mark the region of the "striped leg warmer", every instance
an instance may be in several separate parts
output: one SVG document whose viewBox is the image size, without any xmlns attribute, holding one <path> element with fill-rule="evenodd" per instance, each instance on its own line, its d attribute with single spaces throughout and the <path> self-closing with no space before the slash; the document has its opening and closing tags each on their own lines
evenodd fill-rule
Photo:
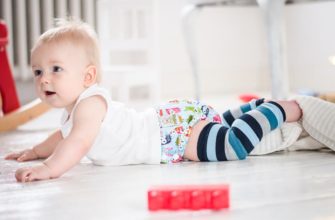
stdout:
<svg viewBox="0 0 335 220">
<path fill-rule="evenodd" d="M 260 105 L 252 110 L 250 110 L 243 114 L 238 118 L 233 121 L 230 127 L 221 124 L 213 123 L 207 124 L 201 132 L 199 136 L 197 148 L 197 154 L 200 161 L 215 161 L 238 160 L 245 159 L 247 156 L 267 133 L 281 126 L 286 119 L 285 111 L 280 105 L 275 102 L 260 103 Z"/>
<path fill-rule="evenodd" d="M 228 110 L 222 114 L 222 122 L 224 126 L 230 127 L 234 121 L 234 120 L 239 118 L 244 114 L 249 111 L 254 109 L 263 103 L 264 103 L 264 98 L 260 99 L 255 99 L 239 107 L 234 109 Z"/>
</svg>

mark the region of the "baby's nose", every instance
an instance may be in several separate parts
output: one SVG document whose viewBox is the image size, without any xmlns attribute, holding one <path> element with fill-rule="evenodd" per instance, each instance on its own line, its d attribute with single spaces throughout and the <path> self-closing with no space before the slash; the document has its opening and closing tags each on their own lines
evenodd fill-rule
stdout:
<svg viewBox="0 0 335 220">
<path fill-rule="evenodd" d="M 42 83 L 46 83 L 46 84 L 50 83 L 50 79 L 49 74 L 45 73 L 41 76 L 41 81 Z"/>
</svg>

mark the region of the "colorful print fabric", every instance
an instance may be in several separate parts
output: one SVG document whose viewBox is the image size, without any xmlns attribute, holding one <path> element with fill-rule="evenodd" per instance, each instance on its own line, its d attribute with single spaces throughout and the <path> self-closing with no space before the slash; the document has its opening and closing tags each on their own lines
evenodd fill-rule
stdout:
<svg viewBox="0 0 335 220">
<path fill-rule="evenodd" d="M 212 122 L 216 122 L 221 124 L 222 121 L 220 115 L 210 106 L 197 101 L 180 100 L 174 100 L 159 106 L 156 109 L 159 120 L 161 133 L 161 163 L 174 163 L 182 161 L 186 145 L 191 134 L 193 126 L 200 120 L 204 120 L 206 119 Z"/>
</svg>

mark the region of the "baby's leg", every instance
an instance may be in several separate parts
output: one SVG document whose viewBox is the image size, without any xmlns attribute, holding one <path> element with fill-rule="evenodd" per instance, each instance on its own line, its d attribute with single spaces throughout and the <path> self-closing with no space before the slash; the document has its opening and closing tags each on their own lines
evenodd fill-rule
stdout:
<svg viewBox="0 0 335 220">
<path fill-rule="evenodd" d="M 200 121 L 196 123 L 192 129 L 192 132 L 187 144 L 185 148 L 184 156 L 182 156 L 186 159 L 194 161 L 199 161 L 199 157 L 197 155 L 197 145 L 200 133 L 206 125 L 210 123 L 210 121 L 204 120 L 200 120 Z"/>
<path fill-rule="evenodd" d="M 222 124 L 226 126 L 230 127 L 234 121 L 234 120 L 239 118 L 244 114 L 249 111 L 254 109 L 260 105 L 264 102 L 264 98 L 260 99 L 255 99 L 236 108 L 225 111 L 222 115 Z"/>
<path fill-rule="evenodd" d="M 238 119 L 234 120 L 230 128 L 226 126 L 206 121 L 201 121 L 195 125 L 185 151 L 184 158 L 196 161 L 218 161 L 244 159 L 254 148 L 267 133 L 281 126 L 287 116 L 288 121 L 298 120 L 301 116 L 301 111 L 298 105 L 293 101 L 281 101 L 277 103 L 275 102 L 262 103 L 259 107 L 244 114 Z"/>
</svg>

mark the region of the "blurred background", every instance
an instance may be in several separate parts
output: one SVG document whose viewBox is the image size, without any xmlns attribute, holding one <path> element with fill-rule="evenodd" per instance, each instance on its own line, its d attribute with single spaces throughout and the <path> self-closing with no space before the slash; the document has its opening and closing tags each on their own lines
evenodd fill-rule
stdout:
<svg viewBox="0 0 335 220">
<path fill-rule="evenodd" d="M 92 25 L 96 30 L 100 39 L 103 69 L 103 85 L 112 92 L 114 99 L 128 103 L 157 102 L 173 98 L 194 98 L 196 93 L 194 74 L 194 68 L 191 64 L 191 57 L 195 58 L 199 81 L 201 99 L 246 93 L 257 94 L 271 94 L 271 85 L 269 51 L 264 14 L 255 1 L 205 1 L 173 0 L 0 0 L 0 18 L 7 23 L 9 31 L 9 43 L 7 50 L 21 103 L 26 103 L 36 98 L 32 85 L 33 79 L 29 67 L 29 51 L 38 36 L 47 29 L 53 26 L 53 18 L 72 16 L 78 17 Z M 288 86 L 290 93 L 313 92 L 334 92 L 335 73 L 334 60 L 335 52 L 335 30 L 332 25 L 335 18 L 335 1 L 284 1 L 283 11 L 285 54 L 287 62 L 287 78 L 285 82 Z M 185 16 L 189 7 L 204 3 L 210 3 L 209 7 L 200 8 Z M 191 42 L 192 50 L 187 50 Z"/>
</svg>

